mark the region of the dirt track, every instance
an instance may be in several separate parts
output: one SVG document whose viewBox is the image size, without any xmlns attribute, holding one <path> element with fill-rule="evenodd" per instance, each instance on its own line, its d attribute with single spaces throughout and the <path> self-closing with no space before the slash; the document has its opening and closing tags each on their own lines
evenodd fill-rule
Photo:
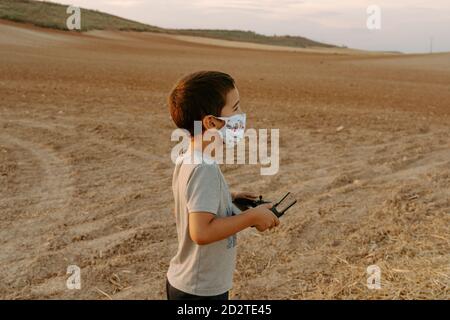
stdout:
<svg viewBox="0 0 450 320">
<path fill-rule="evenodd" d="M 165 272 L 177 246 L 175 227 L 172 214 L 170 134 L 174 127 L 169 117 L 165 99 L 175 81 L 186 73 L 202 69 L 220 70 L 232 74 L 237 81 L 243 106 L 250 119 L 250 128 L 281 128 L 281 165 L 279 175 L 261 178 L 256 166 L 227 166 L 222 169 L 232 188 L 256 190 L 270 198 L 277 198 L 286 188 L 296 193 L 301 203 L 282 219 L 282 225 L 269 233 L 259 234 L 249 229 L 239 236 L 238 264 L 232 295 L 233 299 L 276 298 L 300 299 L 307 298 L 450 298 L 450 54 L 427 56 L 393 56 L 318 54 L 219 47 L 185 42 L 153 34 L 99 32 L 79 35 L 1 22 L 0 32 L 0 298 L 149 299 L 163 298 Z M 371 291 L 366 288 L 366 267 L 375 263 L 382 269 L 382 290 Z M 70 263 L 82 267 L 82 290 L 68 290 L 65 285 L 67 267 Z"/>
</svg>

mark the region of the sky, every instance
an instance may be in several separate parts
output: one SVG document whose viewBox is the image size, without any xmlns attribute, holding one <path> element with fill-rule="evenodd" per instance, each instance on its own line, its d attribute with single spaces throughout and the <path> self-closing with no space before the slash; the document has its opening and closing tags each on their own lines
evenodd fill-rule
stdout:
<svg viewBox="0 0 450 320">
<path fill-rule="evenodd" d="M 430 52 L 431 46 L 434 52 L 450 51 L 450 0 L 444 0 L 314 0 L 61 0 L 52 2 L 70 4 L 84 8 L 95 9 L 137 21 L 166 28 L 195 28 L 251 30 L 266 35 L 295 35 L 302 36 L 318 41 L 360 49 L 383 51 L 399 51 L 407 53 L 415 53 Z M 367 26 L 368 13 L 367 8 L 371 5 L 377 5 L 381 11 L 380 29 L 370 30 Z"/>
</svg>

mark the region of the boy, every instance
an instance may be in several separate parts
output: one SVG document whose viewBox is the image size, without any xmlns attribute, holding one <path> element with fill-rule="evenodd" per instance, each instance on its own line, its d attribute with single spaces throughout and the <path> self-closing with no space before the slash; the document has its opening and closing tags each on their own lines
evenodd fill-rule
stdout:
<svg viewBox="0 0 450 320">
<path fill-rule="evenodd" d="M 202 300 L 228 300 L 228 292 L 231 288 L 236 256 L 236 233 L 253 226 L 261 232 L 279 225 L 279 220 L 272 212 L 270 203 L 244 211 L 237 215 L 233 215 L 232 199 L 241 198 L 253 199 L 257 197 L 250 193 L 231 193 L 218 165 L 213 161 L 192 162 L 192 156 L 197 157 L 211 142 L 202 140 L 200 147 L 195 145 L 194 121 L 201 121 L 202 127 L 201 134 L 213 129 L 218 130 L 223 143 L 228 144 L 233 132 L 242 138 L 242 133 L 245 127 L 245 114 L 242 113 L 239 102 L 239 93 L 231 76 L 222 72 L 204 71 L 188 75 L 179 81 L 169 96 L 168 102 L 171 116 L 177 127 L 188 130 L 191 136 L 191 142 L 187 152 L 177 159 L 173 176 L 172 186 L 175 203 L 175 213 L 179 245 L 177 253 L 170 262 L 166 281 L 167 299 L 172 300 Z M 206 154 L 199 158 L 205 160 Z"/>
</svg>

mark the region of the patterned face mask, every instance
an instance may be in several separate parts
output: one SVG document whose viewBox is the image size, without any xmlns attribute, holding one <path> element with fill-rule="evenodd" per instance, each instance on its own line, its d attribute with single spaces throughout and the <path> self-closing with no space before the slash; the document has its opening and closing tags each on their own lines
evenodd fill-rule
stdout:
<svg viewBox="0 0 450 320">
<path fill-rule="evenodd" d="M 227 147 L 232 147 L 244 138 L 245 127 L 246 123 L 246 113 L 237 114 L 229 117 L 216 117 L 219 119 L 225 121 L 225 125 L 219 130 L 218 130 L 220 135 L 224 142 Z"/>
</svg>

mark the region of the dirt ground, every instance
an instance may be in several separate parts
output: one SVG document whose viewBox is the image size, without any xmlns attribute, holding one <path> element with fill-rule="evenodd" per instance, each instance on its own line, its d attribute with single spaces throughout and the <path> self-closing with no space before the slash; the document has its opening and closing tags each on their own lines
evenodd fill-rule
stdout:
<svg viewBox="0 0 450 320">
<path fill-rule="evenodd" d="M 177 243 L 172 207 L 171 180 L 173 166 L 170 160 L 172 123 L 165 100 L 176 79 L 190 72 L 206 69 L 226 71 L 236 79 L 243 107 L 253 128 L 280 128 L 281 163 L 278 175 L 260 177 L 258 166 L 224 165 L 223 171 L 232 189 L 251 190 L 275 199 L 290 189 L 301 202 L 282 219 L 280 227 L 263 234 L 253 230 L 243 231 L 238 238 L 238 259 L 231 299 L 411 299 L 450 299 L 450 54 L 420 55 L 329 54 L 275 51 L 215 46 L 145 33 L 94 32 L 87 34 L 67 33 L 2 22 L 0 26 L 0 293 L 1 299 L 158 299 L 165 298 L 164 280 L 170 258 L 175 254 Z M 66 289 L 67 267 L 73 263 L 81 268 L 82 290 Z M 374 263 L 381 268 L 381 290 L 368 290 L 366 268 Z"/>
</svg>

